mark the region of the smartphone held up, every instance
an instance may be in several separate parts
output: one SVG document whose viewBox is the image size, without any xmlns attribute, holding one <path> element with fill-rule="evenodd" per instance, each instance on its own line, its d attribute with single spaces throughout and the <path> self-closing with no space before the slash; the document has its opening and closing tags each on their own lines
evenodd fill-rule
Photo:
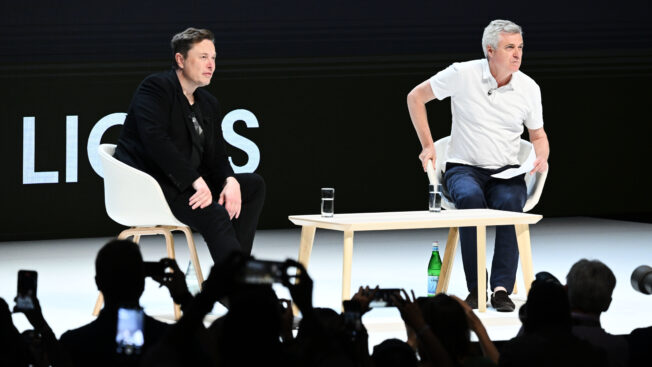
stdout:
<svg viewBox="0 0 652 367">
<path fill-rule="evenodd" d="M 248 284 L 265 284 L 282 283 L 283 277 L 288 268 L 284 262 L 266 260 L 248 259 L 240 276 L 240 282 Z"/>
<path fill-rule="evenodd" d="M 35 304 L 37 285 L 37 272 L 32 270 L 19 270 L 18 272 L 17 293 L 15 311 L 30 311 L 35 308 Z"/>
<path fill-rule="evenodd" d="M 401 300 L 401 289 L 395 288 L 382 288 L 376 290 L 373 298 L 369 304 L 369 307 L 391 307 L 395 306 L 392 295 Z"/>
<path fill-rule="evenodd" d="M 123 308 L 119 308 L 118 311 L 116 338 L 116 353 L 128 356 L 140 354 L 142 348 L 144 344 L 144 333 L 143 329 L 144 323 L 144 313 L 142 309 Z"/>
</svg>

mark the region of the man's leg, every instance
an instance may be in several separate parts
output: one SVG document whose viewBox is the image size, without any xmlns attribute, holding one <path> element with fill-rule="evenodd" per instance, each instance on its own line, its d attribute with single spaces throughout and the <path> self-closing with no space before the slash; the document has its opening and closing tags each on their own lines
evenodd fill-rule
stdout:
<svg viewBox="0 0 652 367">
<path fill-rule="evenodd" d="M 174 202 L 169 203 L 174 216 L 180 221 L 201 233 L 208 246 L 213 262 L 217 264 L 223 261 L 230 252 L 237 251 L 241 251 L 241 247 L 237 239 L 236 234 L 229 218 L 229 214 L 223 206 L 217 204 L 219 192 L 213 192 L 214 203 L 203 209 L 198 208 L 194 210 L 188 205 L 190 196 L 194 194 L 194 190 L 190 189 L 178 196 Z"/>
<path fill-rule="evenodd" d="M 232 223 L 243 252 L 247 255 L 251 254 L 256 229 L 265 198 L 266 189 L 264 180 L 260 175 L 253 173 L 237 174 L 234 176 L 240 185 L 242 202 L 241 212 L 238 219 L 233 219 Z"/>
<path fill-rule="evenodd" d="M 495 245 L 490 282 L 492 290 L 497 287 L 501 286 L 505 288 L 508 294 L 511 294 L 514 284 L 518 262 L 518 248 L 514 226 L 510 225 L 508 226 L 496 226 L 496 234 Z M 493 179 L 487 183 L 486 192 L 487 201 L 489 208 L 494 209 L 518 212 L 522 212 L 524 206 L 527 198 L 527 191 L 525 182 L 522 176 L 518 176 L 508 180 Z"/>
<path fill-rule="evenodd" d="M 454 166 L 445 172 L 444 179 L 448 193 L 458 209 L 475 209 L 487 207 L 483 190 L 484 183 L 486 180 L 480 169 L 468 166 Z M 477 236 L 475 227 L 462 227 L 460 230 L 460 238 L 463 262 L 467 285 L 469 292 L 473 292 L 477 287 Z"/>
</svg>

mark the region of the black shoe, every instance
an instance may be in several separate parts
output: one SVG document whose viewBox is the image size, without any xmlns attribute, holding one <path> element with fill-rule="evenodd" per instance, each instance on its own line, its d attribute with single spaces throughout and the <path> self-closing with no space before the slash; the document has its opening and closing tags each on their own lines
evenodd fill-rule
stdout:
<svg viewBox="0 0 652 367">
<path fill-rule="evenodd" d="M 493 308 L 500 312 L 513 312 L 515 309 L 515 305 L 509 297 L 506 291 L 501 290 L 494 292 L 491 296 L 491 304 Z"/>
<path fill-rule="evenodd" d="M 472 309 L 478 309 L 478 294 L 477 290 L 472 290 L 466 298 L 465 301 Z M 486 300 L 489 298 L 487 293 L 487 297 Z"/>
</svg>

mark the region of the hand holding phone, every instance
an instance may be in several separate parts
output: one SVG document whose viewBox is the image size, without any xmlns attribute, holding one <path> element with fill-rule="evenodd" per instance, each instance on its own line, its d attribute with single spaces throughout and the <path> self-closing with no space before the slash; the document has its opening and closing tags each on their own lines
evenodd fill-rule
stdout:
<svg viewBox="0 0 652 367">
<path fill-rule="evenodd" d="M 166 282 L 171 274 L 170 268 L 165 260 L 172 260 L 170 259 L 164 258 L 155 262 L 147 261 L 143 262 L 144 272 L 144 277 L 150 277 L 156 281 L 160 283 Z"/>
<path fill-rule="evenodd" d="M 192 294 L 189 292 L 184 273 L 183 273 L 174 259 L 164 258 L 157 262 L 144 262 L 144 271 L 145 275 L 150 277 L 161 285 L 167 287 L 174 302 L 178 304 L 183 305 L 187 301 L 192 298 Z"/>
</svg>

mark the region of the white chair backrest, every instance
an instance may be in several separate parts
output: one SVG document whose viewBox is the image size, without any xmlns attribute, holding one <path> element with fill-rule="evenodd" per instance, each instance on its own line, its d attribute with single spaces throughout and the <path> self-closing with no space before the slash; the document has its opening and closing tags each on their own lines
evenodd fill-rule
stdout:
<svg viewBox="0 0 652 367">
<path fill-rule="evenodd" d="M 114 158 L 115 144 L 101 144 L 98 149 L 104 176 L 105 205 L 108 216 L 118 223 L 129 227 L 138 226 L 152 226 L 161 225 L 184 226 L 184 224 L 178 221 L 172 213 L 166 201 L 158 182 L 148 174 L 132 167 Z"/>
<path fill-rule="evenodd" d="M 432 185 L 441 183 L 442 179 L 442 170 L 448 158 L 448 148 L 450 140 L 450 135 L 435 142 L 436 160 L 433 170 L 428 166 L 428 177 Z M 524 207 L 524 212 L 531 210 L 539 201 L 548 172 L 541 173 L 535 173 L 534 175 L 527 173 L 524 178 L 526 183 L 528 198 Z M 518 159 L 520 163 L 524 162 L 533 148 L 531 143 L 525 140 L 521 139 L 518 155 Z M 449 201 L 444 197 L 442 200 L 442 207 L 449 209 L 454 209 L 455 207 L 453 203 Z"/>
</svg>

